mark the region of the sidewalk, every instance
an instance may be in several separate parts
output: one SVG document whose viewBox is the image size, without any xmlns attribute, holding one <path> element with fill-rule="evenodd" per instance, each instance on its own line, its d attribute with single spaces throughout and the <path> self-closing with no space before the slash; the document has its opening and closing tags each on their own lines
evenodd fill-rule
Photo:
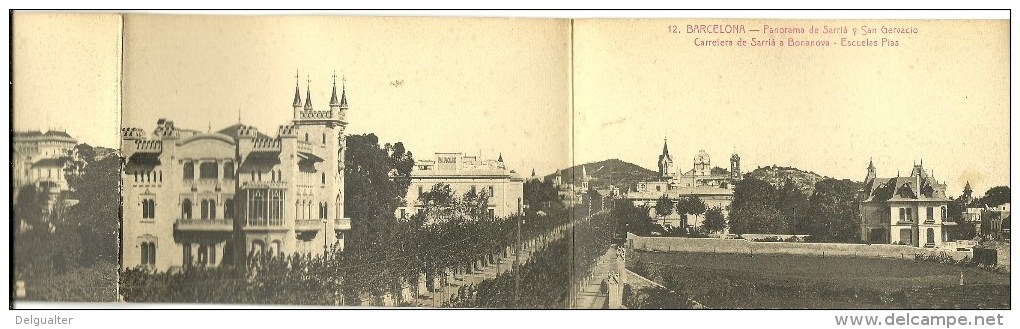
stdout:
<svg viewBox="0 0 1020 329">
<path fill-rule="evenodd" d="M 603 309 L 608 307 L 608 294 L 601 292 L 601 286 L 602 280 L 608 277 L 617 268 L 616 259 L 616 248 L 609 248 L 605 254 L 600 257 L 592 275 L 586 284 L 582 280 L 580 289 L 576 300 L 575 307 L 579 309 Z"/>
</svg>

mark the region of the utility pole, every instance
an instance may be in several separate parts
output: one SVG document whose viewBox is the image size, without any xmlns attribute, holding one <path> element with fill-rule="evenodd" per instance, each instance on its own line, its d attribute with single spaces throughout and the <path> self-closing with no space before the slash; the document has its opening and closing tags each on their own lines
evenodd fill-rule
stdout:
<svg viewBox="0 0 1020 329">
<path fill-rule="evenodd" d="M 521 198 L 518 198 L 518 213 L 516 241 L 517 243 L 517 251 L 515 252 L 514 271 L 515 288 L 514 293 L 514 307 L 518 309 L 520 286 L 520 255 L 522 251 L 521 226 L 523 219 L 523 212 L 521 212 Z"/>
</svg>

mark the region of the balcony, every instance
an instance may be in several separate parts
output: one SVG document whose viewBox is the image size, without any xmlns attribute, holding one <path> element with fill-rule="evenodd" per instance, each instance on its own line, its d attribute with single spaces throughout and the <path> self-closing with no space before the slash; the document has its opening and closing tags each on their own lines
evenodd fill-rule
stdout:
<svg viewBox="0 0 1020 329">
<path fill-rule="evenodd" d="M 174 225 L 175 230 L 180 231 L 212 232 L 229 232 L 233 231 L 233 219 L 177 219 Z"/>
<path fill-rule="evenodd" d="M 249 219 L 246 226 L 244 228 L 245 231 L 284 231 L 288 230 L 288 227 L 284 225 L 284 221 L 281 219 L 273 219 L 269 220 L 265 219 Z"/>
<path fill-rule="evenodd" d="M 346 231 L 351 229 L 351 219 L 347 218 L 340 218 L 338 219 L 334 219 L 334 226 L 335 230 L 339 230 Z"/>
<path fill-rule="evenodd" d="M 295 221 L 295 231 L 317 231 L 325 227 L 322 219 L 299 219 Z"/>
<path fill-rule="evenodd" d="M 274 182 L 272 181 L 247 181 L 249 182 L 244 182 L 240 185 L 242 189 L 265 189 L 269 188 L 280 189 L 287 187 L 287 182 L 279 181 Z"/>
</svg>

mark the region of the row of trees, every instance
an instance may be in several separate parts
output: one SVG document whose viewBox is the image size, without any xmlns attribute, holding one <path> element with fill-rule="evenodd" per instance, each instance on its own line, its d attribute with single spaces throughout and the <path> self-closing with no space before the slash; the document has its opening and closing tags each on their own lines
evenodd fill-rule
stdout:
<svg viewBox="0 0 1020 329">
<path fill-rule="evenodd" d="M 346 140 L 345 181 L 347 214 L 354 219 L 345 250 L 333 249 L 326 256 L 290 255 L 283 257 L 253 254 L 244 267 L 191 268 L 181 272 L 154 273 L 141 269 L 131 269 L 121 274 L 122 293 L 127 301 L 161 301 L 320 304 L 330 305 L 341 303 L 355 305 L 365 302 L 378 306 L 385 295 L 392 297 L 398 305 L 410 305 L 413 301 L 402 299 L 406 290 L 416 298 L 421 292 L 418 288 L 423 285 L 429 290 L 439 289 L 447 274 L 471 273 L 504 257 L 515 248 L 518 234 L 525 240 L 533 240 L 567 223 L 567 214 L 550 205 L 546 216 L 540 217 L 533 212 L 509 218 L 491 218 L 487 212 L 488 196 L 485 192 L 468 191 L 458 195 L 446 184 L 436 184 L 421 197 L 425 210 L 406 219 L 397 218 L 394 213 L 406 194 L 414 161 L 413 156 L 401 143 L 381 145 L 374 134 L 348 136 Z"/>
<path fill-rule="evenodd" d="M 859 184 L 848 180 L 824 179 L 815 184 L 814 193 L 809 196 L 789 179 L 782 186 L 776 187 L 763 180 L 749 178 L 741 181 L 735 187 L 729 222 L 732 233 L 808 234 L 818 241 L 844 242 L 858 240 L 859 231 L 859 211 L 856 201 L 856 194 L 859 189 Z"/>
</svg>

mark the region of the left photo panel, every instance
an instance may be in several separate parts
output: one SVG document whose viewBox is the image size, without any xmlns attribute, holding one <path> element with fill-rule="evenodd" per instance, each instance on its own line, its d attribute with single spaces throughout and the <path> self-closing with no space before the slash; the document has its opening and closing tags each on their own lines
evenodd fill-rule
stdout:
<svg viewBox="0 0 1020 329">
<path fill-rule="evenodd" d="M 21 302 L 117 302 L 121 194 L 119 141 L 122 37 L 122 17 L 116 14 L 12 13 L 11 18 L 11 176 L 12 213 L 10 218 L 11 256 L 11 298 L 16 309 Z"/>
</svg>

